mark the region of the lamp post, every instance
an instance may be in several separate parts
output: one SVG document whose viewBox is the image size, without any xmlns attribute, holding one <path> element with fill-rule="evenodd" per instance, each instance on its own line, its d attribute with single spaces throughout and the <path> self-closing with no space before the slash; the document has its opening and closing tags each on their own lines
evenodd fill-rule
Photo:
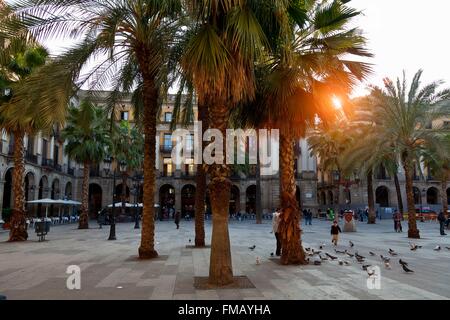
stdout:
<svg viewBox="0 0 450 320">
<path fill-rule="evenodd" d="M 113 182 L 112 203 L 112 212 L 110 216 L 110 232 L 108 240 L 116 240 L 115 229 L 115 200 L 116 196 L 115 194 L 116 174 L 116 167 L 112 170 L 113 178 Z M 105 169 L 105 173 L 108 177 L 111 170 L 112 161 L 115 161 L 112 157 L 104 160 L 105 166 L 104 171 Z"/>
<path fill-rule="evenodd" d="M 138 204 L 140 189 L 140 178 L 136 172 L 134 180 L 134 186 L 135 204 L 135 224 L 134 229 L 138 229 L 140 228 L 139 221 L 139 204 Z"/>
</svg>

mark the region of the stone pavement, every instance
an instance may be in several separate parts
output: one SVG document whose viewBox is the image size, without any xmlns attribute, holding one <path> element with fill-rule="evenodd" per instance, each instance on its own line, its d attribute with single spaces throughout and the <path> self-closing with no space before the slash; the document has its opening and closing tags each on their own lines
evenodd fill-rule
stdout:
<svg viewBox="0 0 450 320">
<path fill-rule="evenodd" d="M 335 253 L 330 243 L 329 222 L 313 220 L 313 226 L 303 226 L 305 247 L 309 246 L 317 249 L 320 244 L 325 243 L 324 251 L 350 262 L 351 266 L 340 266 L 337 261 L 325 261 L 319 266 L 283 266 L 269 256 L 274 250 L 275 241 L 269 220 L 258 226 L 252 221 L 230 221 L 230 230 L 234 275 L 246 275 L 256 288 L 245 289 L 197 290 L 193 287 L 194 277 L 208 275 L 210 249 L 195 249 L 185 248 L 194 237 L 194 222 L 181 221 L 180 229 L 176 230 L 174 222 L 156 222 L 156 248 L 161 257 L 150 261 L 141 261 L 137 259 L 140 231 L 133 229 L 134 223 L 117 224 L 117 241 L 107 241 L 109 226 L 96 230 L 97 225 L 93 221 L 89 230 L 77 230 L 75 224 L 52 227 L 46 242 L 38 242 L 35 233 L 30 229 L 30 240 L 24 243 L 6 243 L 7 233 L 0 233 L 0 294 L 6 295 L 8 299 L 297 299 L 450 299 L 450 249 L 450 236 L 439 236 L 438 224 L 432 222 L 418 223 L 423 238 L 415 242 L 424 247 L 415 251 L 410 251 L 406 232 L 399 234 L 394 232 L 392 221 L 384 220 L 370 226 L 365 223 L 358 223 L 358 232 L 342 234 L 338 250 L 358 251 L 360 255 L 366 256 L 369 264 L 379 265 L 381 269 L 381 289 L 367 289 L 368 275 L 353 258 Z M 399 253 L 399 257 L 407 261 L 415 273 L 407 274 L 403 272 L 396 257 L 391 257 L 392 270 L 386 270 L 382 264 L 379 255 L 388 256 L 388 247 Z M 66 270 L 69 265 L 78 265 L 81 269 L 81 290 L 67 290 L 66 285 Z M 210 240 L 211 221 L 206 221 L 207 244 Z M 356 246 L 351 249 L 347 246 L 350 239 Z M 432 249 L 441 244 L 442 250 L 437 252 Z M 376 257 L 369 256 L 368 251 L 376 253 Z M 256 244 L 254 252 L 247 248 Z M 256 257 L 262 262 L 256 265 Z"/>
</svg>

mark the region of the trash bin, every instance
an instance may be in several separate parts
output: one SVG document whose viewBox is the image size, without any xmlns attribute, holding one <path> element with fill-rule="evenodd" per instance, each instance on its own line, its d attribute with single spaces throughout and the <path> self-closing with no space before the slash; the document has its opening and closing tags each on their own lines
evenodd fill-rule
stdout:
<svg viewBox="0 0 450 320">
<path fill-rule="evenodd" d="M 343 232 L 356 232 L 356 223 L 354 215 L 354 212 L 350 210 L 348 210 L 344 212 L 344 225 Z"/>
<path fill-rule="evenodd" d="M 39 241 L 44 241 L 45 239 L 45 235 L 47 235 L 50 230 L 51 221 L 40 221 L 35 223 L 35 231 L 39 238 Z"/>
</svg>

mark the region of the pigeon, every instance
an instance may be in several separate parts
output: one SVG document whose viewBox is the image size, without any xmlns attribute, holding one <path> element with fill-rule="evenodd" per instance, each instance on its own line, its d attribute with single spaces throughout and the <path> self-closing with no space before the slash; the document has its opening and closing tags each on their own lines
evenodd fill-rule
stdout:
<svg viewBox="0 0 450 320">
<path fill-rule="evenodd" d="M 401 265 L 409 266 L 408 265 L 408 263 L 404 261 L 403 262 L 401 258 L 399 261 L 400 266 Z"/>
<path fill-rule="evenodd" d="M 314 265 L 321 265 L 321 261 L 319 260 L 315 260 L 314 263 Z"/>
<path fill-rule="evenodd" d="M 389 254 L 393 256 L 397 256 L 398 254 L 393 250 L 389 248 Z"/>
<path fill-rule="evenodd" d="M 450 247 L 444 247 L 449 250 L 450 250 Z"/>
<path fill-rule="evenodd" d="M 359 263 L 363 263 L 365 260 L 365 258 L 364 257 L 356 256 L 356 258 Z"/>
<path fill-rule="evenodd" d="M 411 250 L 411 251 L 415 251 L 420 248 L 422 248 L 422 246 L 420 246 L 414 243 L 415 244 L 410 244 Z"/>
<path fill-rule="evenodd" d="M 354 257 L 354 254 L 348 253 L 350 252 L 345 251 L 346 254 L 350 257 Z"/>
<path fill-rule="evenodd" d="M 307 247 L 306 249 L 305 247 L 305 251 L 311 251 L 311 248 Z"/>
<path fill-rule="evenodd" d="M 438 245 L 432 250 L 439 251 L 441 250 L 441 247 Z"/>
<path fill-rule="evenodd" d="M 389 262 L 385 262 L 384 264 L 386 269 L 389 269 L 390 271 L 391 267 Z"/>
<path fill-rule="evenodd" d="M 347 266 L 351 265 L 350 264 L 349 262 L 344 260 L 344 264 Z"/>
<path fill-rule="evenodd" d="M 407 273 L 413 273 L 414 271 L 410 269 L 405 265 L 402 265 L 403 270 Z"/>
<path fill-rule="evenodd" d="M 328 259 L 329 258 L 323 257 L 320 255 L 319 256 L 322 261 L 327 261 Z"/>
<path fill-rule="evenodd" d="M 374 253 L 370 251 L 369 250 L 369 254 L 372 256 L 375 256 L 375 253 Z"/>
<path fill-rule="evenodd" d="M 321 244 L 319 247 L 320 250 L 323 250 L 323 247 L 325 247 L 325 244 Z"/>
<path fill-rule="evenodd" d="M 256 247 L 254 244 L 253 246 L 248 248 L 249 249 L 253 251 Z"/>
<path fill-rule="evenodd" d="M 363 265 L 362 268 L 363 270 L 367 271 L 367 268 L 372 266 L 370 265 Z"/>
<path fill-rule="evenodd" d="M 312 251 L 314 255 L 318 255 L 322 252 L 320 251 L 316 251 L 312 250 Z"/>
<path fill-rule="evenodd" d="M 365 259 L 365 257 L 358 254 L 358 252 L 355 252 L 355 257 L 358 259 Z"/>
<path fill-rule="evenodd" d="M 325 253 L 326 256 L 332 260 L 336 260 L 338 258 L 327 253 Z"/>
<path fill-rule="evenodd" d="M 367 273 L 369 276 L 370 277 L 374 275 L 375 274 L 375 270 L 374 270 L 371 272 L 369 272 L 366 268 Z"/>
<path fill-rule="evenodd" d="M 390 258 L 385 257 L 382 255 L 380 255 L 381 258 L 383 262 L 389 262 L 390 260 Z"/>
<path fill-rule="evenodd" d="M 189 243 L 191 243 L 191 239 L 189 239 Z"/>
<path fill-rule="evenodd" d="M 274 255 L 274 253 L 272 251 L 270 255 L 272 258 Z"/>
<path fill-rule="evenodd" d="M 349 241 L 349 245 L 350 247 L 354 247 L 354 243 L 351 241 Z"/>
<path fill-rule="evenodd" d="M 345 251 L 341 251 L 334 249 L 335 251 L 335 253 L 340 254 L 344 254 L 347 252 Z"/>
<path fill-rule="evenodd" d="M 341 266 L 345 263 L 341 260 L 338 261 L 339 265 L 341 265 Z"/>
</svg>

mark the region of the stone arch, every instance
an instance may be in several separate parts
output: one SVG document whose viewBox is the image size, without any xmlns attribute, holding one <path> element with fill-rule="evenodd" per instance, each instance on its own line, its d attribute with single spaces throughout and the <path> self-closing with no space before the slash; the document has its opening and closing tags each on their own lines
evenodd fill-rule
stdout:
<svg viewBox="0 0 450 320">
<path fill-rule="evenodd" d="M 248 186 L 246 190 L 246 210 L 244 210 L 248 213 L 255 213 L 256 211 L 256 185 L 253 184 L 253 185 Z"/>
<path fill-rule="evenodd" d="M 233 184 L 231 187 L 230 194 L 229 208 L 230 212 L 234 214 L 240 212 L 240 191 L 239 187 Z"/>
<path fill-rule="evenodd" d="M 334 195 L 332 190 L 328 190 L 328 204 L 330 205 L 334 205 Z"/>
<path fill-rule="evenodd" d="M 92 218 L 97 218 L 98 214 L 98 213 L 102 208 L 102 199 L 103 195 L 102 193 L 102 189 L 100 185 L 96 183 L 90 183 L 89 186 L 88 206 L 89 210 L 89 216 Z"/>
<path fill-rule="evenodd" d="M 34 173 L 32 171 L 28 171 L 30 172 L 26 173 L 24 181 L 24 187 L 25 201 L 35 200 L 34 199 L 34 192 L 36 188 L 36 184 L 35 177 Z"/>
<path fill-rule="evenodd" d="M 324 191 L 321 191 L 320 193 L 319 204 L 322 205 L 326 205 L 326 195 Z"/>
<path fill-rule="evenodd" d="M 385 186 L 380 186 L 376 189 L 375 194 L 375 202 L 381 206 L 379 207 L 389 207 L 389 189 Z"/>
<path fill-rule="evenodd" d="M 65 198 L 70 199 L 68 200 L 72 199 L 73 194 L 73 190 L 72 181 L 71 183 L 70 181 L 66 183 L 65 190 L 64 194 Z"/>
<path fill-rule="evenodd" d="M 5 171 L 4 178 L 3 202 L 3 207 L 4 209 L 9 208 L 11 208 L 12 204 L 12 187 L 13 171 L 13 167 L 10 167 Z"/>
<path fill-rule="evenodd" d="M 439 202 L 439 193 L 438 189 L 434 187 L 429 187 L 426 194 L 427 200 L 427 204 L 432 205 L 437 205 Z"/>
<path fill-rule="evenodd" d="M 159 196 L 160 202 L 159 200 L 160 208 L 160 219 L 167 219 L 172 218 L 175 212 L 175 188 L 170 184 L 163 184 L 159 189 Z"/>
<path fill-rule="evenodd" d="M 296 186 L 296 197 L 297 203 L 299 208 L 301 208 L 301 197 L 300 188 L 297 184 Z"/>
<path fill-rule="evenodd" d="M 414 186 L 413 189 L 414 204 L 416 205 L 421 204 L 421 194 L 420 189 Z"/>
<path fill-rule="evenodd" d="M 115 202 L 120 202 L 122 201 L 122 197 L 123 189 L 122 190 L 123 183 L 120 183 L 116 185 L 115 190 Z M 130 202 L 130 189 L 127 184 L 125 187 L 125 199 L 123 199 L 126 202 Z"/>
</svg>

